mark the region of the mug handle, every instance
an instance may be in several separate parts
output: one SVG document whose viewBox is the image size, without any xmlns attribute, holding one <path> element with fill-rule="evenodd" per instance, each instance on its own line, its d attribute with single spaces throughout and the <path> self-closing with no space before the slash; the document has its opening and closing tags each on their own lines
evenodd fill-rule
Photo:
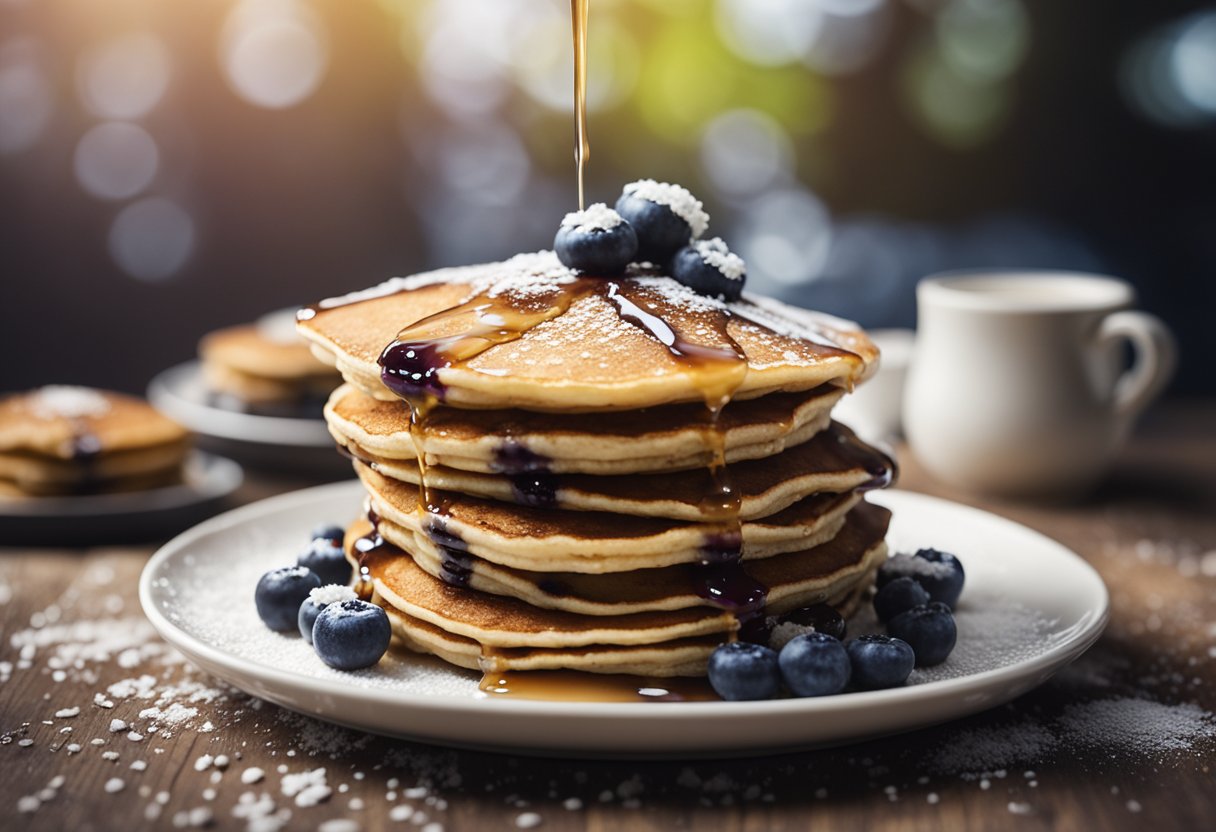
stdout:
<svg viewBox="0 0 1216 832">
<path fill-rule="evenodd" d="M 1168 327 L 1157 317 L 1141 311 L 1126 310 L 1112 313 L 1103 320 L 1098 331 L 1099 342 L 1105 345 L 1117 340 L 1128 340 L 1133 346 L 1135 356 L 1133 365 L 1119 377 L 1114 388 L 1113 405 L 1116 413 L 1130 422 L 1161 392 L 1172 376 L 1176 363 L 1176 342 Z"/>
</svg>

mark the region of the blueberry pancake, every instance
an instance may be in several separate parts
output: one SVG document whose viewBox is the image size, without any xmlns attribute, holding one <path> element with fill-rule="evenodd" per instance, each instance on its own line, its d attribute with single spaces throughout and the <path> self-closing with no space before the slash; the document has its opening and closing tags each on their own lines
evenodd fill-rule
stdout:
<svg viewBox="0 0 1216 832">
<path fill-rule="evenodd" d="M 53 496 L 146 489 L 180 481 L 182 463 L 190 447 L 189 433 L 140 399 L 116 393 L 71 386 L 50 386 L 26 393 L 9 395 L 0 400 L 0 494 L 7 496 Z"/>
</svg>

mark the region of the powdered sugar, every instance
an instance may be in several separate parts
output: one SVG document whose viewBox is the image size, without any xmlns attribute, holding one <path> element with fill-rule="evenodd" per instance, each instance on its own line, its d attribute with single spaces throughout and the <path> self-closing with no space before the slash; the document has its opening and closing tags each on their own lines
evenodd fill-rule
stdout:
<svg viewBox="0 0 1216 832">
<path fill-rule="evenodd" d="M 717 236 L 708 240 L 694 242 L 692 246 L 698 253 L 703 261 L 715 269 L 730 281 L 741 281 L 746 275 L 746 266 L 742 258 L 731 252 L 723 240 Z"/>
<path fill-rule="evenodd" d="M 621 224 L 623 220 L 617 212 L 603 203 L 595 203 L 580 211 L 572 212 L 565 215 L 560 224 L 564 228 L 570 228 L 578 232 L 585 233 L 610 230 Z"/>
<path fill-rule="evenodd" d="M 687 222 L 691 230 L 691 238 L 698 238 L 706 231 L 710 217 L 704 210 L 702 202 L 694 197 L 688 190 L 679 185 L 659 182 L 652 179 L 643 179 L 624 185 L 623 193 L 663 205 L 668 206 L 676 215 Z"/>
<path fill-rule="evenodd" d="M 357 599 L 357 594 L 348 586 L 336 584 L 330 584 L 310 590 L 309 599 L 315 604 L 322 607 L 334 603 Z"/>
<path fill-rule="evenodd" d="M 34 416 L 41 419 L 50 419 L 61 418 L 74 419 L 102 416 L 110 410 L 110 403 L 101 392 L 87 387 L 62 385 L 47 385 L 32 393 L 26 401 L 27 406 Z"/>
</svg>

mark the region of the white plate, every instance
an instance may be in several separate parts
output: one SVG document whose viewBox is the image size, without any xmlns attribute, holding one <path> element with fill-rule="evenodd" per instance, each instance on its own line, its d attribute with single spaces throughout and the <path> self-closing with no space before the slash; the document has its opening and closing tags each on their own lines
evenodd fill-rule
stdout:
<svg viewBox="0 0 1216 832">
<path fill-rule="evenodd" d="M 197 434 L 209 448 L 258 466 L 278 469 L 343 472 L 349 474 L 350 466 L 334 449 L 335 445 L 322 418 L 268 416 L 225 409 L 211 404 L 198 361 L 191 361 L 160 372 L 149 384 L 146 397 L 156 408 Z"/>
<path fill-rule="evenodd" d="M 254 695 L 304 713 L 366 731 L 438 743 L 575 756 L 652 756 L 735 755 L 849 742 L 946 721 L 1003 703 L 1037 686 L 1088 648 L 1099 636 L 1107 617 L 1108 592 L 1093 569 L 1066 548 L 1034 531 L 994 515 L 927 496 L 895 491 L 871 496 L 894 511 L 890 541 L 899 551 L 932 545 L 957 553 L 967 570 L 967 585 L 958 611 L 959 645 L 948 661 L 928 675 L 916 670 L 913 683 L 901 689 L 752 703 L 703 702 L 643 703 L 552 702 L 489 698 L 477 690 L 477 675 L 428 658 L 394 651 L 373 669 L 346 674 L 326 668 L 300 638 L 272 633 L 257 618 L 252 599 L 257 578 L 267 569 L 292 563 L 312 527 L 323 521 L 343 522 L 358 513 L 364 493 L 357 483 L 337 483 L 277 497 L 218 516 L 171 541 L 156 554 L 142 574 L 140 596 L 144 611 L 163 636 L 203 669 Z M 850 622 L 852 633 L 867 625 Z"/>
<path fill-rule="evenodd" d="M 182 484 L 130 492 L 56 497 L 37 497 L 0 500 L 0 536 L 6 544 L 97 544 L 109 542 L 160 539 L 175 534 L 215 512 L 221 501 L 239 488 L 244 476 L 241 467 L 231 460 L 195 451 L 186 460 Z"/>
</svg>

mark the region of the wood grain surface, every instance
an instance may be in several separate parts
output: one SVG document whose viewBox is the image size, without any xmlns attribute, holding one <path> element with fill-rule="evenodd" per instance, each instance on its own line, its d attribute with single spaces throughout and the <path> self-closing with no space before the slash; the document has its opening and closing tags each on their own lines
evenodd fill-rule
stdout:
<svg viewBox="0 0 1216 832">
<path fill-rule="evenodd" d="M 702 830 L 1207 829 L 1216 827 L 1216 725 L 1216 403 L 1167 406 L 1145 423 L 1106 486 L 1086 503 L 1064 506 L 987 503 L 937 486 L 903 453 L 903 488 L 933 493 L 996 511 L 1042 531 L 1075 549 L 1099 570 L 1113 594 L 1112 619 L 1103 639 L 1081 661 L 1039 689 L 1003 707 L 956 723 L 839 749 L 747 760 L 664 762 L 546 760 L 413 745 L 334 728 L 224 688 L 186 664 L 148 632 L 137 602 L 135 583 L 153 545 L 72 550 L 0 548 L 0 827 L 5 829 L 104 830 L 171 828 L 375 830 L 390 829 Z M 240 496 L 244 501 L 310 483 L 253 476 Z M 135 725 L 139 740 L 110 727 L 114 719 Z M 166 714 L 173 703 L 194 712 L 177 723 Z M 326 787 L 298 792 L 305 771 Z M 209 759 L 227 755 L 223 770 Z"/>
</svg>

